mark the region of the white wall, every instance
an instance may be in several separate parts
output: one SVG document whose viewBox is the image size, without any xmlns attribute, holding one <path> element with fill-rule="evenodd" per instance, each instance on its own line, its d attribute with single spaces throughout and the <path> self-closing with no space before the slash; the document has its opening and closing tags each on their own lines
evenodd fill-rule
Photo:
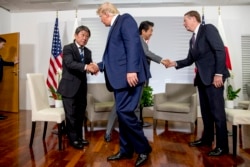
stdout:
<svg viewBox="0 0 250 167">
<path fill-rule="evenodd" d="M 35 12 L 33 13 L 11 13 L 11 24 L 10 32 L 20 32 L 20 105 L 20 109 L 30 109 L 29 102 L 27 98 L 26 83 L 26 73 L 31 72 L 40 72 L 47 75 L 47 72 L 50 55 L 51 45 L 53 30 L 56 14 L 56 12 Z M 226 7 L 221 7 L 221 14 L 231 55 L 231 60 L 233 68 L 233 72 L 235 77 L 235 87 L 241 87 L 242 76 L 241 61 L 241 52 L 240 35 L 250 35 L 250 22 L 247 18 L 250 14 L 250 6 L 228 6 Z M 178 16 L 182 17 L 184 13 L 190 10 L 197 10 L 201 13 L 202 7 L 161 7 L 157 8 L 121 8 L 120 10 L 121 14 L 126 12 L 138 17 L 155 16 Z M 59 19 L 59 26 L 62 43 L 65 44 L 69 42 L 72 35 L 75 16 L 75 11 L 59 11 L 58 15 Z M 218 13 L 218 7 L 204 7 L 205 11 L 205 17 L 206 23 L 212 23 L 217 25 Z M 96 14 L 96 9 L 92 10 L 78 10 L 78 18 L 94 18 L 98 17 Z M 159 51 L 159 56 L 168 57 L 168 54 L 174 54 Z M 0 26 L 0 34 L 6 30 Z M 42 33 L 41 28 L 46 28 L 46 33 Z M 164 90 L 164 87 L 160 88 L 155 88 L 159 91 Z M 0 8 L 0 17 L 2 22 L 2 12 Z M 155 48 L 149 46 L 153 52 Z M 9 20 L 7 15 L 5 19 L 5 20 Z M 154 39 L 155 43 L 158 39 Z M 183 58 L 187 56 L 184 54 Z M 8 25 L 8 21 L 6 21 Z"/>
<path fill-rule="evenodd" d="M 9 12 L 1 8 L 0 9 L 0 21 L 1 19 L 0 24 L 0 34 L 2 34 L 9 33 L 10 29 L 10 18 L 11 16 Z"/>
</svg>

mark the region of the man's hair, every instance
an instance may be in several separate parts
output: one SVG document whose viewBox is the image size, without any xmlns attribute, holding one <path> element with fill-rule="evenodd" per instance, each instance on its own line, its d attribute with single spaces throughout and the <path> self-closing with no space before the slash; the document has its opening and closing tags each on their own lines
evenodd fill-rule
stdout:
<svg viewBox="0 0 250 167">
<path fill-rule="evenodd" d="M 97 15 L 109 13 L 115 15 L 120 13 L 118 9 L 112 4 L 108 2 L 106 2 L 101 5 L 99 7 L 96 12 L 97 14 Z"/>
<path fill-rule="evenodd" d="M 195 17 L 198 23 L 199 22 L 200 23 L 201 22 L 201 18 L 199 13 L 196 11 L 190 11 L 186 13 L 185 13 L 184 17 L 185 16 Z"/>
<path fill-rule="evenodd" d="M 6 42 L 6 39 L 5 39 L 1 37 L 0 38 L 0 43 L 3 42 L 7 43 Z"/>
<path fill-rule="evenodd" d="M 149 21 L 144 21 L 140 23 L 139 29 L 140 35 L 142 34 L 142 30 L 143 30 L 147 31 L 149 28 L 154 26 L 154 23 Z"/>
<path fill-rule="evenodd" d="M 90 38 L 91 34 L 90 29 L 86 26 L 82 25 L 78 27 L 77 27 L 75 31 L 75 33 L 76 35 L 80 33 L 81 31 L 85 31 L 88 32 Z"/>
</svg>

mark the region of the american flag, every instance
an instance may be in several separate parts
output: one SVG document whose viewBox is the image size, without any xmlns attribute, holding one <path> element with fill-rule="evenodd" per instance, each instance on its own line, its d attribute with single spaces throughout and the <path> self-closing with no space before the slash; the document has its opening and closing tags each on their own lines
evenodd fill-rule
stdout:
<svg viewBox="0 0 250 167">
<path fill-rule="evenodd" d="M 57 71 L 60 69 L 62 69 L 62 50 L 60 37 L 58 25 L 58 18 L 56 18 L 55 23 L 53 35 L 52 44 L 51 55 L 49 65 L 47 80 L 47 86 L 50 88 L 54 88 L 52 89 L 57 90 L 58 85 L 57 78 Z"/>
</svg>

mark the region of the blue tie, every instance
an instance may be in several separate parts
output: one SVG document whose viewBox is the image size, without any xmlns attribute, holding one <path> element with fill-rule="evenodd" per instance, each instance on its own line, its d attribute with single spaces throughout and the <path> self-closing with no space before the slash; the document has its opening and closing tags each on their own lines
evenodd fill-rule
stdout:
<svg viewBox="0 0 250 167">
<path fill-rule="evenodd" d="M 81 62 L 84 62 L 84 47 L 79 47 L 80 52 Z"/>
</svg>

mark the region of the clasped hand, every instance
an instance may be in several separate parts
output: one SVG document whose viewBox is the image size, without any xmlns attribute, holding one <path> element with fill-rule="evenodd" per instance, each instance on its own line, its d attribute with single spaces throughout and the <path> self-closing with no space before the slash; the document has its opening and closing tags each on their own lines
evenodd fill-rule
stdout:
<svg viewBox="0 0 250 167">
<path fill-rule="evenodd" d="M 96 74 L 95 75 L 99 72 L 99 68 L 97 64 L 95 63 L 91 63 L 87 65 L 86 70 L 88 72 L 92 74 Z"/>
<path fill-rule="evenodd" d="M 174 61 L 172 61 L 168 59 L 165 59 L 160 62 L 167 68 L 171 67 L 175 67 L 176 66 L 176 62 Z"/>
</svg>

